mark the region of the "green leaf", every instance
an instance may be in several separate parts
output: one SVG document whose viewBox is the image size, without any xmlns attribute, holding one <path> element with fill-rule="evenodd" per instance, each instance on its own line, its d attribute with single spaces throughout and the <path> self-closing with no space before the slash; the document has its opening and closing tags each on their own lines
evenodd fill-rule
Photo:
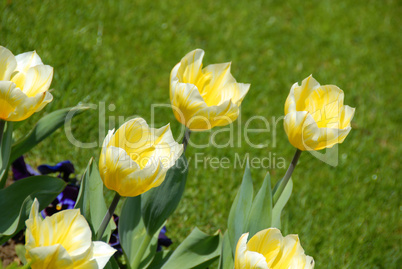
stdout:
<svg viewBox="0 0 402 269">
<path fill-rule="evenodd" d="M 248 227 L 247 231 L 249 232 L 249 237 L 250 239 L 253 235 L 262 230 L 271 227 L 272 217 L 272 198 L 270 176 L 268 172 L 259 191 L 254 199 L 251 209 L 248 221 Z"/>
<path fill-rule="evenodd" d="M 103 268 L 108 269 L 119 269 L 119 266 L 117 262 L 113 256 L 109 259 L 109 260 L 105 267 Z"/>
<path fill-rule="evenodd" d="M 234 258 L 232 252 L 231 244 L 230 243 L 228 231 L 226 231 L 223 237 L 222 248 L 220 260 L 219 269 L 233 269 L 234 267 Z"/>
<path fill-rule="evenodd" d="M 119 220 L 118 228 L 120 241 L 123 251 L 127 259 L 127 264 L 130 264 L 130 261 L 132 261 L 136 255 L 138 251 L 143 237 L 145 237 L 146 231 L 143 222 L 141 218 L 141 196 L 134 197 L 127 197 L 123 205 Z"/>
<path fill-rule="evenodd" d="M 141 215 L 141 196 L 137 196 L 135 197 L 128 197 L 124 202 L 119 221 L 119 232 L 120 242 L 127 260 L 127 264 L 129 264 L 132 269 L 132 264 L 138 255 L 142 255 L 141 259 L 140 268 L 146 268 L 151 263 L 156 251 L 158 235 L 163 224 L 159 228 L 147 246 L 145 252 L 141 254 L 142 244 L 148 244 L 146 242 L 148 234 Z"/>
<path fill-rule="evenodd" d="M 162 269 L 192 268 L 206 268 L 217 259 L 219 258 L 221 251 L 221 243 L 222 245 L 221 235 L 217 233 L 211 236 L 202 232 L 196 227 L 191 233 L 177 248 L 162 267 Z"/>
<path fill-rule="evenodd" d="M 185 188 L 186 180 L 188 171 L 187 167 L 188 167 L 187 161 L 184 153 L 176 162 L 174 166 L 170 168 L 163 183 L 158 187 L 152 189 L 142 195 L 142 214 L 145 226 L 146 226 L 148 233 L 152 235 L 156 233 L 157 231 L 178 206 Z"/>
<path fill-rule="evenodd" d="M 246 232 L 248 220 L 249 213 L 251 209 L 253 198 L 253 186 L 252 182 L 251 173 L 248 165 L 247 164 L 244 174 L 242 183 L 230 210 L 228 221 L 228 233 L 233 255 L 234 255 L 237 242 L 242 234 Z"/>
<path fill-rule="evenodd" d="M 289 180 L 282 193 L 275 204 L 272 211 L 272 222 L 271 226 L 280 229 L 281 227 L 281 220 L 280 222 L 281 213 L 286 204 L 291 196 L 293 185 L 292 179 L 289 179 Z"/>
<path fill-rule="evenodd" d="M 15 143 L 12 147 L 11 151 L 10 162 L 12 162 L 30 150 L 55 131 L 62 126 L 73 117 L 79 114 L 88 109 L 88 107 L 82 106 L 77 106 L 77 107 L 61 109 L 53 112 L 43 117 L 39 120 L 31 131 L 26 136 Z"/>
<path fill-rule="evenodd" d="M 42 210 L 50 204 L 65 187 L 66 183 L 62 180 L 58 178 L 47 176 L 35 176 L 22 179 L 16 182 L 4 189 L 0 190 L 0 208 L 2 209 L 0 212 L 0 236 L 11 236 L 20 230 L 24 225 L 25 220 L 29 217 L 29 214 L 34 198 L 37 198 L 40 204 L 40 210 Z"/>
<path fill-rule="evenodd" d="M 7 179 L 8 173 L 7 174 L 10 161 L 11 149 L 12 145 L 12 141 L 13 123 L 11 122 L 5 122 L 1 120 L 0 121 L 0 125 L 3 125 L 4 129 L 4 133 L 0 133 L 0 185 L 0 189 L 4 187 Z M 2 128 L 0 128 L 0 132 L 3 132 Z"/>
<path fill-rule="evenodd" d="M 157 251 L 152 262 L 147 268 L 148 269 L 160 269 L 167 261 L 173 253 L 173 251 L 159 251 L 158 253 Z M 233 269 L 232 267 L 231 269 Z"/>
<path fill-rule="evenodd" d="M 21 261 L 23 264 L 27 264 L 27 261 L 25 255 L 25 246 L 22 244 L 17 244 L 15 247 L 15 251 L 18 257 Z"/>
<path fill-rule="evenodd" d="M 91 158 L 87 167 L 82 177 L 80 189 L 75 207 L 80 209 L 82 215 L 85 217 L 93 231 L 93 239 L 95 239 L 102 221 L 107 211 L 107 207 L 104 199 L 103 190 L 103 182 L 101 178 L 96 164 L 93 158 Z M 107 242 L 111 234 L 112 230 L 116 228 L 115 223 L 111 220 L 102 238 L 103 241 Z"/>
</svg>

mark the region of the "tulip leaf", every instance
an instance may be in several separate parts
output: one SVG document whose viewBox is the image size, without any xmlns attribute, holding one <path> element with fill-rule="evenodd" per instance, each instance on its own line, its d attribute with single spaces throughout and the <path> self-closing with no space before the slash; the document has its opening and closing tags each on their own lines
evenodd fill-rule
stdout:
<svg viewBox="0 0 402 269">
<path fill-rule="evenodd" d="M 119 233 L 120 243 L 127 260 L 127 264 L 133 269 L 133 263 L 136 258 L 140 259 L 141 262 L 138 268 L 146 268 L 151 263 L 156 251 L 159 232 L 161 230 L 162 226 L 157 230 L 158 232 L 153 235 L 150 242 L 146 240 L 148 237 L 147 231 L 141 216 L 141 196 L 134 197 L 128 197 L 124 202 L 119 221 Z M 146 247 L 145 253 L 141 253 L 141 247 Z M 143 246 L 143 244 L 148 244 L 147 246 Z M 138 255 L 142 255 L 142 257 L 137 257 Z"/>
<path fill-rule="evenodd" d="M 157 231 L 178 206 L 184 191 L 188 172 L 188 164 L 184 153 L 167 172 L 164 182 L 159 186 L 150 190 L 142 195 L 142 214 L 145 225 L 149 234 L 155 234 Z"/>
<path fill-rule="evenodd" d="M 163 266 L 173 253 L 173 251 L 159 251 L 158 253 L 157 251 L 152 262 L 147 268 L 148 269 L 159 269 Z"/>
<path fill-rule="evenodd" d="M 73 117 L 79 114 L 88 109 L 88 107 L 82 106 L 76 106 L 76 107 L 61 109 L 48 114 L 43 117 L 39 120 L 31 131 L 24 137 L 12 145 L 10 160 L 12 162 L 30 150 L 55 131 L 62 126 Z"/>
<path fill-rule="evenodd" d="M 221 252 L 220 263 L 218 268 L 221 269 L 233 269 L 234 267 L 234 260 L 232 252 L 231 244 L 230 243 L 228 231 L 226 231 L 223 237 L 222 247 Z"/>
<path fill-rule="evenodd" d="M 280 222 L 281 213 L 283 209 L 288 201 L 291 195 L 293 187 L 293 183 L 291 178 L 289 180 L 282 193 L 279 197 L 272 210 L 272 222 L 271 227 L 275 227 L 279 229 L 281 228 L 281 220 Z"/>
<path fill-rule="evenodd" d="M 58 178 L 47 176 L 35 176 L 22 179 L 16 182 L 4 189 L 0 190 L 0 208 L 3 208 L 0 212 L 0 235 L 2 238 L 0 242 L 6 237 L 15 234 L 24 226 L 24 222 L 29 216 L 29 214 L 34 198 L 37 198 L 40 204 L 40 210 L 42 210 L 50 204 L 66 186 L 66 183 L 62 180 Z"/>
<path fill-rule="evenodd" d="M 104 268 L 105 269 L 119 269 L 119 266 L 117 262 L 113 256 L 111 257 L 110 258 L 108 262 Z"/>
<path fill-rule="evenodd" d="M 235 250 L 237 242 L 242 234 L 246 232 L 248 220 L 249 213 L 251 209 L 252 205 L 253 197 L 253 187 L 250 169 L 247 163 L 242 182 L 239 190 L 233 203 L 229 214 L 228 223 L 228 233 L 233 255 L 235 254 Z"/>
<path fill-rule="evenodd" d="M 107 211 L 107 207 L 104 199 L 103 188 L 103 182 L 101 178 L 96 164 L 93 158 L 91 158 L 87 167 L 82 177 L 80 189 L 75 207 L 80 209 L 81 213 L 87 220 L 93 232 L 93 239 L 95 239 L 100 226 L 103 219 Z M 114 222 L 111 220 L 102 238 L 107 243 L 112 230 L 116 228 Z"/>
<path fill-rule="evenodd" d="M 268 172 L 259 191 L 254 199 L 251 209 L 248 221 L 248 227 L 247 231 L 249 232 L 250 239 L 253 235 L 262 230 L 271 227 L 272 217 L 272 200 L 271 185 L 270 176 Z"/>
<path fill-rule="evenodd" d="M 202 232 L 196 227 L 191 233 L 177 248 L 161 268 L 164 269 L 191 268 L 206 268 L 216 260 L 220 257 L 221 249 L 222 242 L 220 233 L 215 233 L 217 234 L 211 236 Z"/>
<path fill-rule="evenodd" d="M 8 173 L 9 163 L 11 151 L 12 142 L 13 122 L 7 122 L 0 120 L 0 188 L 4 187 L 7 179 Z"/>
</svg>

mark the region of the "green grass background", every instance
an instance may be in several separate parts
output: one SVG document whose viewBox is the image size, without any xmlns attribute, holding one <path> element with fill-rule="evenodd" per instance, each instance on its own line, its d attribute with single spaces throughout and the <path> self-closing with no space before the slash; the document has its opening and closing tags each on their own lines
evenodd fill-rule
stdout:
<svg viewBox="0 0 402 269">
<path fill-rule="evenodd" d="M 206 53 L 204 64 L 232 61 L 232 73 L 239 82 L 251 83 L 251 88 L 243 103 L 241 115 L 241 132 L 246 121 L 255 115 L 271 118 L 283 116 L 283 106 L 292 84 L 301 81 L 311 73 L 321 84 L 335 84 L 345 91 L 345 103 L 356 108 L 351 132 L 343 144 L 339 145 L 339 165 L 333 168 L 304 152 L 293 176 L 295 189 L 283 215 L 283 234 L 298 233 L 306 253 L 316 258 L 316 268 L 401 268 L 401 210 L 401 181 L 400 174 L 402 109 L 400 89 L 401 85 L 402 51 L 401 24 L 402 4 L 398 1 L 230 1 L 92 1 L 88 0 L 30 1 L 2 0 L 1 5 L 0 30 L 0 43 L 16 54 L 36 49 L 44 62 L 54 67 L 55 72 L 52 86 L 55 100 L 18 130 L 21 136 L 44 113 L 83 102 L 96 104 L 103 102 L 116 105 L 114 111 L 106 110 L 106 126 L 117 127 L 108 117 L 140 115 L 149 121 L 151 117 L 151 104 L 169 104 L 169 74 L 174 65 L 188 52 L 201 47 Z M 229 209 L 241 181 L 243 168 L 229 169 L 195 168 L 195 162 L 191 162 L 185 195 L 178 209 L 167 224 L 168 234 L 178 244 L 196 225 L 210 234 L 218 229 L 225 230 Z M 187 156 L 194 159 L 196 153 L 202 153 L 204 157 L 227 157 L 233 161 L 235 154 L 261 158 L 275 153 L 276 158 L 284 157 L 287 165 L 295 152 L 287 139 L 280 121 L 270 133 L 249 135 L 254 144 L 269 144 L 269 147 L 253 148 L 247 145 L 244 135 L 235 138 L 236 146 L 219 149 L 214 147 L 199 149 L 189 148 Z M 90 157 L 98 158 L 100 148 L 85 149 L 71 146 L 62 129 L 28 154 L 30 164 L 53 163 L 70 158 L 76 166 L 78 174 L 82 173 Z M 99 141 L 98 110 L 94 109 L 73 121 L 73 135 L 83 142 Z M 158 128 L 170 121 L 176 138 L 180 135 L 180 126 L 169 109 L 158 109 L 155 124 Z M 270 172 L 274 184 L 285 172 L 284 168 L 252 169 L 255 186 L 259 187 L 266 172 Z M 211 133 L 193 133 L 191 138 L 196 143 L 207 143 Z M 224 144 L 228 139 L 228 131 L 216 134 L 216 140 Z M 255 121 L 250 126 L 263 127 L 262 122 Z M 236 122 L 233 127 L 237 135 L 239 127 Z M 276 145 L 273 140 L 273 130 L 276 131 Z"/>
</svg>

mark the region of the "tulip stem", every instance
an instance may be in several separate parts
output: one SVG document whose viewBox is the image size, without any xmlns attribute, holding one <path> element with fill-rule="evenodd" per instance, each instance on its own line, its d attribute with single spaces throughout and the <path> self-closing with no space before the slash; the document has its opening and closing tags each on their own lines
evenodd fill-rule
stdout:
<svg viewBox="0 0 402 269">
<path fill-rule="evenodd" d="M 108 224 L 109 224 L 110 220 L 113 215 L 114 212 L 121 197 L 117 192 L 116 193 L 110 206 L 104 217 L 102 222 L 98 231 L 97 238 L 98 242 L 102 237 L 105 231 Z"/>
<path fill-rule="evenodd" d="M 277 202 L 283 191 L 288 183 L 293 172 L 297 164 L 299 159 L 302 152 L 301 150 L 297 149 L 293 158 L 287 170 L 285 175 L 279 183 L 278 187 L 274 190 L 273 201 L 274 205 Z"/>
<path fill-rule="evenodd" d="M 5 127 L 5 123 L 6 123 L 5 121 L 0 119 L 0 147 L 1 149 L 2 140 Z"/>
<path fill-rule="evenodd" d="M 148 234 L 150 233 L 146 232 L 144 240 L 142 241 L 139 249 L 132 264 L 131 265 L 131 269 L 138 269 L 143 256 L 151 241 L 153 236 L 152 236 Z"/>
<path fill-rule="evenodd" d="M 189 140 L 191 134 L 191 130 L 190 130 L 187 128 L 186 127 L 185 133 L 183 139 L 183 154 L 185 153 Z"/>
</svg>

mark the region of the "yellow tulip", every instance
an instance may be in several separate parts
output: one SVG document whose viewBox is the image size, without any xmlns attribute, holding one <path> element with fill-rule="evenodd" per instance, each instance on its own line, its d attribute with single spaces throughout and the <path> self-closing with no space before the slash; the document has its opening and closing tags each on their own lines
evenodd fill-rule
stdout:
<svg viewBox="0 0 402 269">
<path fill-rule="evenodd" d="M 335 85 L 327 85 L 321 86 L 311 75 L 303 81 L 301 87 L 296 82 L 292 87 L 285 103 L 285 111 L 284 128 L 290 142 L 293 146 L 303 151 L 320 150 L 325 148 L 329 148 L 338 143 L 342 143 L 351 129 L 350 123 L 354 115 L 355 109 L 343 104 L 344 98 L 344 92 Z"/>
<path fill-rule="evenodd" d="M 305 255 L 303 248 L 301 247 L 299 239 L 297 235 L 288 235 L 284 238 L 278 229 L 274 228 L 269 228 L 256 233 L 247 243 L 248 233 L 243 234 L 240 238 L 237 245 L 235 259 L 235 269 L 307 269 L 314 268 L 314 261 L 312 257 Z"/>
<path fill-rule="evenodd" d="M 114 134 L 114 130 L 110 130 L 103 143 L 102 151 L 100 157 L 99 168 L 102 179 L 106 187 L 117 192 L 122 196 L 128 196 L 132 197 L 142 194 L 150 189 L 158 186 L 164 181 L 166 173 L 170 167 L 172 167 L 183 152 L 183 145 L 177 143 L 174 139 L 171 132 L 169 124 L 159 129 L 150 128 L 144 119 L 140 118 L 136 118 L 124 123 Z"/>
<path fill-rule="evenodd" d="M 15 56 L 6 48 L 0 46 L 0 120 L 11 121 L 21 121 L 29 117 L 34 113 L 40 111 L 47 103 L 51 102 L 53 98 L 51 94 L 48 90 L 50 86 L 53 76 L 53 68 L 48 65 L 44 65 L 35 51 L 21 54 Z"/>
<path fill-rule="evenodd" d="M 191 130 L 196 131 L 207 130 L 217 126 L 225 126 L 236 120 L 239 114 L 239 108 L 243 100 L 249 89 L 250 84 L 237 83 L 230 71 L 231 63 L 212 64 L 202 69 L 202 60 L 204 55 L 204 51 L 200 49 L 196 49 L 185 56 L 173 69 L 170 76 L 170 98 L 173 111 L 177 120 L 186 126 Z"/>
<path fill-rule="evenodd" d="M 104 268 L 110 258 L 116 250 L 105 243 L 98 241 L 92 242 L 91 237 L 91 230 L 85 219 L 80 213 L 79 209 L 64 210 L 44 219 L 42 219 L 39 213 L 39 202 L 35 199 L 31 209 L 30 216 L 26 223 L 26 242 L 25 246 L 26 250 L 26 260 L 31 263 L 31 269 L 99 269 Z"/>
</svg>

